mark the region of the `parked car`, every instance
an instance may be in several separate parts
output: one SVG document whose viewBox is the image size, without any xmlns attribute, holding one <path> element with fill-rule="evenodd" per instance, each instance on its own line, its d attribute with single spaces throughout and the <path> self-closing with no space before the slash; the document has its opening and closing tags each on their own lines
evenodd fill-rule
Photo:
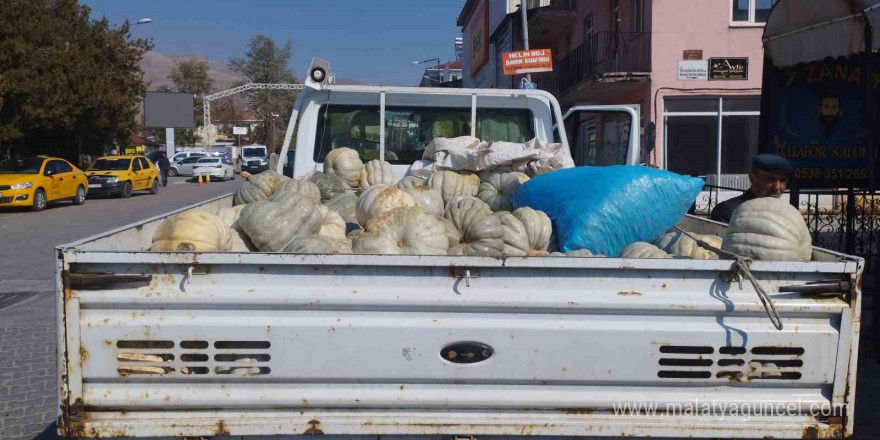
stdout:
<svg viewBox="0 0 880 440">
<path fill-rule="evenodd" d="M 89 168 L 86 172 L 88 179 L 89 192 L 96 195 L 114 195 L 125 198 L 131 197 L 133 191 L 149 190 L 153 195 L 159 192 L 159 169 L 145 157 L 140 155 L 128 155 L 126 156 L 106 156 L 98 158 Z"/>
<path fill-rule="evenodd" d="M 202 154 L 183 158 L 177 161 L 172 161 L 167 175 L 171 177 L 178 176 L 189 176 L 193 175 L 193 167 L 198 160 L 205 156 Z"/>
<path fill-rule="evenodd" d="M 12 159 L 0 161 L 0 207 L 17 206 L 29 207 L 35 211 L 41 211 L 46 208 L 48 202 L 67 199 L 72 200 L 74 204 L 81 205 L 85 202 L 88 191 L 88 184 L 86 176 L 81 170 L 66 160 L 52 157 L 32 157 L 30 158 Z"/>
<path fill-rule="evenodd" d="M 234 168 L 232 162 L 224 157 L 202 157 L 193 165 L 193 175 L 204 175 L 206 172 L 210 178 L 216 178 L 225 181 L 229 179 L 234 179 Z"/>
<path fill-rule="evenodd" d="M 269 164 L 269 155 L 267 147 L 262 145 L 251 145 L 242 147 L 241 158 L 241 171 L 246 171 L 252 174 L 256 174 L 268 170 Z"/>
</svg>

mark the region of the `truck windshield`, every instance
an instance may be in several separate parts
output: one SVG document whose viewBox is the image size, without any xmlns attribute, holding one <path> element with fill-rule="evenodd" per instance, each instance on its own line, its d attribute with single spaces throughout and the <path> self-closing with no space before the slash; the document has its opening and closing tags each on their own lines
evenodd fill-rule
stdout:
<svg viewBox="0 0 880 440">
<path fill-rule="evenodd" d="M 26 158 L 24 159 L 13 159 L 0 161 L 0 174 L 38 174 L 45 159 L 39 158 Z"/>
<path fill-rule="evenodd" d="M 242 155 L 242 156 L 247 157 L 256 157 L 265 156 L 266 154 L 266 150 L 262 148 L 243 148 Z"/>
<path fill-rule="evenodd" d="M 93 171 L 109 171 L 126 170 L 130 167 L 131 159 L 98 159 L 95 163 L 90 166 L 88 170 Z"/>
<path fill-rule="evenodd" d="M 386 107 L 385 136 L 385 160 L 391 163 L 408 164 L 421 159 L 426 145 L 435 137 L 455 137 L 474 134 L 470 126 L 470 108 L 392 107 Z M 362 160 L 367 161 L 379 158 L 379 108 L 374 106 L 338 105 L 325 106 L 321 107 L 317 132 L 321 134 L 313 159 L 320 163 L 331 149 L 342 147 L 349 147 L 359 152 Z M 525 142 L 534 137 L 534 127 L 532 113 L 526 109 L 501 109 L 487 108 L 478 110 L 475 136 L 485 141 Z"/>
</svg>

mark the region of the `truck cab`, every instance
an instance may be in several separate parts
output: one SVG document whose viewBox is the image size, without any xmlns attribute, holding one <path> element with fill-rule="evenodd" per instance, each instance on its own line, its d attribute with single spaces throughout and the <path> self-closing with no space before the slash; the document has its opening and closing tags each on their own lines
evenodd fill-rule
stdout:
<svg viewBox="0 0 880 440">
<path fill-rule="evenodd" d="M 502 141 L 523 143 L 535 138 L 547 143 L 559 142 L 569 148 L 569 139 L 576 139 L 572 153 L 576 165 L 636 165 L 640 162 L 638 106 L 621 105 L 579 106 L 562 113 L 558 102 L 552 94 L 538 90 L 471 89 L 333 85 L 326 81 L 316 81 L 310 77 L 306 82 L 306 86 L 298 95 L 276 171 L 295 177 L 323 169 L 323 160 L 333 148 L 347 147 L 357 150 L 363 162 L 376 159 L 388 161 L 399 177 L 403 177 L 412 163 L 421 159 L 426 146 L 434 139 L 473 136 L 483 141 Z M 605 135 L 599 138 L 593 133 L 585 133 L 581 138 L 574 131 L 581 126 L 578 121 L 604 120 Z M 295 124 L 298 128 L 294 165 L 287 159 L 292 128 Z"/>
</svg>

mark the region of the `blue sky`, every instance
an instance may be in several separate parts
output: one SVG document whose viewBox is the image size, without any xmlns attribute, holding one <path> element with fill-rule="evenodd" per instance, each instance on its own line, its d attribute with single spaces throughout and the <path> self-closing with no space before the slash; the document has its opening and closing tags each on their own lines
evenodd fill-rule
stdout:
<svg viewBox="0 0 880 440">
<path fill-rule="evenodd" d="M 411 61 L 438 57 L 445 61 L 454 58 L 453 39 L 461 33 L 455 22 L 466 0 L 442 0 L 434 1 L 412 0 L 311 0 L 251 0 L 247 1 L 211 0 L 160 0 L 138 1 L 104 0 L 80 0 L 93 9 L 93 17 L 105 16 L 115 24 L 147 17 L 154 21 L 150 24 L 134 26 L 132 34 L 138 38 L 153 38 L 156 51 L 163 54 L 199 54 L 224 63 L 232 56 L 242 56 L 251 35 L 261 33 L 268 35 L 280 43 L 290 39 L 295 50 L 290 64 L 299 78 L 303 76 L 312 57 L 318 56 L 328 60 L 337 76 L 376 84 L 397 85 L 417 85 L 425 66 L 412 66 Z"/>
</svg>

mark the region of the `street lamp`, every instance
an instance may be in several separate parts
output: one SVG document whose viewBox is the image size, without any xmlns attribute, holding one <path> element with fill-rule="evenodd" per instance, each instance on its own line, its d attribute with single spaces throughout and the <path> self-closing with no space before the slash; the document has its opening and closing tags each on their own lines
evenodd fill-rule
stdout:
<svg viewBox="0 0 880 440">
<path fill-rule="evenodd" d="M 441 78 L 440 65 L 440 59 L 438 58 L 430 58 L 432 59 L 428 59 L 420 61 L 413 61 L 412 63 L 413 65 L 417 65 L 433 61 L 436 61 L 436 67 L 438 78 Z M 442 79 L 438 82 L 442 83 Z"/>
<path fill-rule="evenodd" d="M 134 24 L 138 25 L 151 23 L 153 21 L 149 18 L 143 18 L 139 20 Z"/>
</svg>

